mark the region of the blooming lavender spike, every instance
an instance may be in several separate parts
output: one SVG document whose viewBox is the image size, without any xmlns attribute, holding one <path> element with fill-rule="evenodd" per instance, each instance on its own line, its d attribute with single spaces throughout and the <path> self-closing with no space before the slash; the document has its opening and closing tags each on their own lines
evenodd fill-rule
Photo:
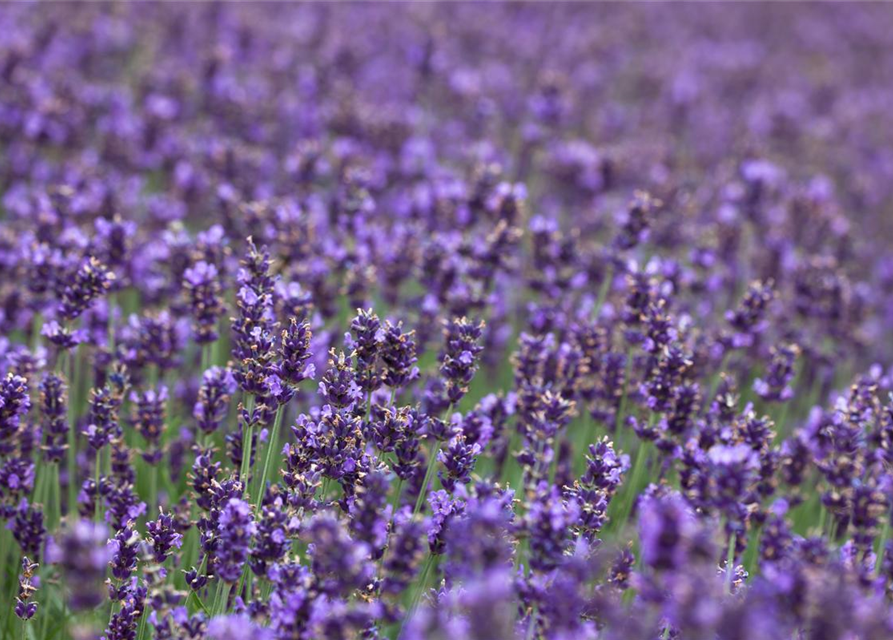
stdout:
<svg viewBox="0 0 893 640">
<path fill-rule="evenodd" d="M 446 394 L 450 404 L 456 404 L 467 393 L 468 387 L 477 369 L 477 359 L 483 348 L 479 343 L 484 331 L 484 323 L 480 322 L 476 325 L 463 317 L 448 323 L 444 331 L 445 339 L 445 347 L 440 358 L 440 372 L 447 384 Z"/>
<path fill-rule="evenodd" d="M 218 337 L 217 326 L 218 319 L 223 311 L 223 302 L 220 295 L 222 288 L 216 265 L 200 261 L 184 272 L 183 286 L 190 304 L 190 309 L 194 322 L 195 341 L 199 344 L 204 344 L 216 341 Z"/>
<path fill-rule="evenodd" d="M 92 609 L 103 601 L 102 583 L 105 576 L 106 567 L 112 556 L 114 549 L 107 547 L 107 528 L 103 525 L 94 523 L 88 520 L 74 520 L 48 548 L 46 558 L 48 563 L 58 565 L 72 588 L 67 602 L 75 612 Z"/>
<path fill-rule="evenodd" d="M 757 378 L 753 384 L 754 391 L 764 400 L 778 402 L 789 400 L 793 395 L 793 390 L 789 385 L 794 375 L 794 364 L 797 357 L 800 353 L 800 348 L 795 344 L 783 344 L 770 348 L 770 364 L 765 378 Z"/>
<path fill-rule="evenodd" d="M 67 393 L 68 387 L 64 379 L 56 374 L 46 374 L 40 385 L 40 405 L 42 421 L 44 460 L 48 462 L 60 462 L 64 456 L 67 445 L 66 440 L 69 429 L 67 411 L 68 397 Z"/>
<path fill-rule="evenodd" d="M 148 536 L 152 543 L 152 551 L 155 562 L 159 564 L 163 564 L 174 549 L 180 549 L 182 545 L 183 535 L 176 530 L 173 514 L 169 514 L 161 513 L 157 519 L 146 523 L 146 528 Z"/>
<path fill-rule="evenodd" d="M 213 367 L 203 373 L 202 383 L 198 393 L 198 399 L 193 408 L 193 415 L 201 432 L 205 434 L 211 434 L 217 430 L 226 417 L 229 407 L 229 400 L 238 387 L 232 372 L 229 368 Z"/>
<path fill-rule="evenodd" d="M 22 418 L 30 408 L 31 404 L 27 379 L 9 372 L 0 383 L 0 455 L 7 455 L 12 452 L 14 445 L 13 441 L 19 430 Z"/>
<path fill-rule="evenodd" d="M 37 611 L 39 603 L 31 600 L 38 588 L 34 581 L 36 571 L 39 565 L 30 561 L 28 557 L 24 556 L 21 563 L 21 574 L 19 578 L 19 586 L 14 610 L 16 615 L 23 621 L 32 619 Z M 37 582 L 39 585 L 39 578 Z"/>
<path fill-rule="evenodd" d="M 250 545 L 257 530 L 257 526 L 253 519 L 250 506 L 245 502 L 236 498 L 231 498 L 223 507 L 220 517 L 217 532 L 218 537 L 217 554 L 215 561 L 215 570 L 220 579 L 232 584 L 238 581 L 241 575 L 242 568 L 248 557 Z"/>
<path fill-rule="evenodd" d="M 83 432 L 93 450 L 99 450 L 109 444 L 112 440 L 120 437 L 121 433 L 118 421 L 118 412 L 120 405 L 119 398 L 113 389 L 108 386 L 91 390 L 90 405 L 90 421 Z"/>
<path fill-rule="evenodd" d="M 157 465 L 162 457 L 161 442 L 166 423 L 166 407 L 168 400 L 168 391 L 166 386 L 160 385 L 157 390 L 149 389 L 142 392 L 131 392 L 130 399 L 133 406 L 132 424 L 147 444 L 147 448 L 142 452 L 143 459 L 151 465 Z"/>
<path fill-rule="evenodd" d="M 72 275 L 70 282 L 65 285 L 61 292 L 60 313 L 65 319 L 70 321 L 78 317 L 89 308 L 95 299 L 107 292 L 115 281 L 115 274 L 105 265 L 96 258 L 91 256 L 83 260 Z"/>
<path fill-rule="evenodd" d="M 394 389 L 399 389 L 417 377 L 419 373 L 418 368 L 414 365 L 417 361 L 416 354 L 416 345 L 413 339 L 414 332 L 403 333 L 402 323 L 393 324 L 387 320 L 384 327 L 383 341 L 380 357 L 384 366 L 384 371 L 382 380 L 385 385 Z"/>
<path fill-rule="evenodd" d="M 309 323 L 305 321 L 298 322 L 296 318 L 291 318 L 288 329 L 282 331 L 279 353 L 280 360 L 279 367 L 279 375 L 289 384 L 296 385 L 306 379 L 315 377 L 315 365 L 305 363 L 312 355 L 310 346 L 312 338 L 312 334 Z"/>
<path fill-rule="evenodd" d="M 40 508 L 30 503 L 23 498 L 17 507 L 11 520 L 7 526 L 12 530 L 13 536 L 24 554 L 39 558 L 42 554 L 47 537 L 44 514 Z"/>
<path fill-rule="evenodd" d="M 384 334 L 378 316 L 370 310 L 357 309 L 357 316 L 351 321 L 351 333 L 346 335 L 346 345 L 352 352 L 352 356 L 356 358 L 356 383 L 363 393 L 369 394 L 377 389 L 382 382 L 378 364 L 378 359 L 384 338 Z"/>
<path fill-rule="evenodd" d="M 468 482 L 477 458 L 481 452 L 481 447 L 478 443 L 468 444 L 465 435 L 461 434 L 453 438 L 447 446 L 439 452 L 438 459 L 443 465 L 445 471 L 438 474 L 444 488 L 449 491 L 453 491 L 458 483 L 464 484 Z"/>
</svg>

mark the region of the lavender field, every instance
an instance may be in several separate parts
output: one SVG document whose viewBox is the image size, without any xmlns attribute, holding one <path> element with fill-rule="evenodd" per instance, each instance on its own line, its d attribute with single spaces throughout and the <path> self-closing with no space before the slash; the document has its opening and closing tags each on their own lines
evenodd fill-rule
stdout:
<svg viewBox="0 0 893 640">
<path fill-rule="evenodd" d="M 893 6 L 880 4 L 412 4 L 119 3 L 0 5 L 0 640 L 889 640 L 893 634 Z"/>
</svg>

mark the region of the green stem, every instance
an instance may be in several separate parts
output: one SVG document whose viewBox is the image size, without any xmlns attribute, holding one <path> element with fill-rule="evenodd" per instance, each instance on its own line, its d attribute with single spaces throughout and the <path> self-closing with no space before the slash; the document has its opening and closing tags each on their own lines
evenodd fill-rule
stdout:
<svg viewBox="0 0 893 640">
<path fill-rule="evenodd" d="M 95 458 L 95 482 L 96 484 L 95 488 L 96 494 L 94 503 L 94 520 L 97 524 L 101 522 L 101 517 L 102 513 L 101 506 L 101 494 L 100 490 L 101 478 L 101 453 L 102 449 L 101 448 L 96 451 Z"/>
<path fill-rule="evenodd" d="M 209 363 L 211 362 L 212 354 L 212 347 L 211 343 L 203 343 L 201 350 L 201 369 L 200 374 L 203 375 L 205 371 L 209 368 Z"/>
<path fill-rule="evenodd" d="M 114 312 L 117 305 L 117 293 L 113 291 L 109 293 L 108 300 L 108 347 L 110 355 L 114 358 L 116 345 L 115 340 L 115 331 L 114 324 L 115 316 Z"/>
<path fill-rule="evenodd" d="M 745 568 L 748 574 L 748 579 L 751 580 L 756 569 L 757 559 L 759 555 L 759 550 L 762 532 L 762 526 L 756 526 L 752 532 L 746 548 L 744 563 Z"/>
<path fill-rule="evenodd" d="M 424 504 L 429 484 L 433 476 L 434 471 L 437 465 L 437 457 L 441 445 L 440 441 L 435 441 L 429 459 L 425 477 L 414 507 L 413 516 L 418 515 L 422 509 Z"/>
<path fill-rule="evenodd" d="M 284 413 L 285 405 L 280 405 L 277 410 L 275 417 L 271 435 L 267 444 L 264 463 L 257 494 L 256 503 L 256 507 L 260 508 L 264 495 L 271 462 L 274 453 L 278 448 L 279 433 Z"/>
<path fill-rule="evenodd" d="M 436 440 L 431 450 L 427 468 L 423 483 L 413 511 L 413 517 L 419 514 L 424 505 L 429 483 L 433 478 L 433 474 L 437 464 L 437 458 L 441 445 L 440 441 Z M 451 402 L 442 416 L 444 421 L 448 421 L 453 407 Z"/>
<path fill-rule="evenodd" d="M 254 405 L 254 395 L 248 395 L 246 402 L 246 409 L 248 417 L 248 423 L 243 434 L 242 453 L 242 457 L 239 478 L 243 485 L 245 486 L 250 466 L 254 425 L 253 421 Z"/>
<path fill-rule="evenodd" d="M 389 541 L 393 526 L 399 506 L 403 483 L 403 479 L 399 477 L 395 489 L 395 494 L 392 503 L 392 513 L 389 522 L 385 545 L 385 549 L 378 563 L 379 572 L 383 566 L 389 550 Z"/>
<path fill-rule="evenodd" d="M 434 555 L 429 551 L 421 574 L 419 580 L 419 586 L 413 596 L 413 599 L 401 625 L 400 633 L 408 620 L 411 619 L 418 606 L 422 596 L 426 588 L 428 575 L 434 560 Z M 397 637 L 401 637 L 399 632 Z"/>
<path fill-rule="evenodd" d="M 69 514 L 75 513 L 77 501 L 77 453 L 76 410 L 74 405 L 75 359 L 69 353 L 68 357 L 69 375 L 69 392 L 68 415 L 69 428 L 67 435 L 67 460 L 68 482 L 68 502 L 67 507 Z"/>
<path fill-rule="evenodd" d="M 593 310 L 592 316 L 597 322 L 602 308 L 610 291 L 610 288 L 614 278 L 614 268 L 613 264 L 609 264 L 609 265 L 600 288 L 596 304 Z"/>
<path fill-rule="evenodd" d="M 232 588 L 232 585 L 221 580 L 218 584 L 218 588 L 215 598 L 214 605 L 212 608 L 212 615 L 215 616 L 222 615 L 226 610 L 230 592 Z"/>
<path fill-rule="evenodd" d="M 734 572 L 735 549 L 736 545 L 736 534 L 733 533 L 730 538 L 727 556 L 725 582 L 725 592 L 727 595 L 731 593 L 731 588 Z"/>
<path fill-rule="evenodd" d="M 886 542 L 889 537 L 891 528 L 890 521 L 890 514 L 885 514 L 884 519 L 884 523 L 881 535 L 878 541 L 878 547 L 876 553 L 876 564 L 875 569 L 876 573 L 879 573 L 881 568 L 885 553 Z"/>
<path fill-rule="evenodd" d="M 627 401 L 628 401 L 628 390 L 630 382 L 630 378 L 632 373 L 633 357 L 633 349 L 631 345 L 627 350 L 623 389 L 620 402 L 615 420 L 615 437 L 619 438 L 625 417 Z"/>
<path fill-rule="evenodd" d="M 149 473 L 149 495 L 148 514 L 147 518 L 151 519 L 153 515 L 157 512 L 158 502 L 158 476 L 159 472 L 157 463 L 150 465 Z"/>
</svg>

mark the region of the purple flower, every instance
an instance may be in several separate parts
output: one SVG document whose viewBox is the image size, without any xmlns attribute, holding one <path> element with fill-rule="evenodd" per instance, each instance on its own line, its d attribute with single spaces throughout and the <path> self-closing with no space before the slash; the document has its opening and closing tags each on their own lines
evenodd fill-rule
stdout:
<svg viewBox="0 0 893 640">
<path fill-rule="evenodd" d="M 794 364 L 797 357 L 800 353 L 800 348 L 795 344 L 783 344 L 770 348 L 770 362 L 765 378 L 757 378 L 753 384 L 753 389 L 762 399 L 772 402 L 783 402 L 789 400 L 793 395 L 793 390 L 789 385 L 794 375 Z"/>
<path fill-rule="evenodd" d="M 36 581 L 34 575 L 39 565 L 31 562 L 27 556 L 23 556 L 21 563 L 21 574 L 19 578 L 19 586 L 14 610 L 16 615 L 23 621 L 30 620 L 36 614 L 38 607 L 38 602 L 30 601 L 36 592 L 39 584 L 39 577 Z"/>
<path fill-rule="evenodd" d="M 232 497 L 223 507 L 217 528 L 218 541 L 215 562 L 215 571 L 221 580 L 233 584 L 239 580 L 243 566 L 248 557 L 251 544 L 258 527 L 253 520 L 250 506 L 242 500 Z"/>
<path fill-rule="evenodd" d="M 357 309 L 357 315 L 351 322 L 351 333 L 345 334 L 345 346 L 352 351 L 351 356 L 356 358 L 356 371 L 355 376 L 356 384 L 362 392 L 367 394 L 376 390 L 380 385 L 382 381 L 378 365 L 378 360 L 384 337 L 379 318 L 370 310 Z"/>
<path fill-rule="evenodd" d="M 118 422 L 118 412 L 120 405 L 120 399 L 110 387 L 105 387 L 91 390 L 89 422 L 83 432 L 92 448 L 98 450 L 109 444 L 112 440 L 121 437 L 121 428 Z"/>
<path fill-rule="evenodd" d="M 12 519 L 7 526 L 12 530 L 13 535 L 24 555 L 35 557 L 40 557 L 43 552 L 44 544 L 47 538 L 44 514 L 41 509 L 30 503 L 26 499 L 22 499 L 15 511 Z"/>
<path fill-rule="evenodd" d="M 64 379 L 54 374 L 46 374 L 40 385 L 40 407 L 42 420 L 41 424 L 44 437 L 44 460 L 48 462 L 61 462 L 67 448 L 66 440 L 69 429 L 67 411 L 68 396 L 67 392 L 68 388 Z"/>
<path fill-rule="evenodd" d="M 438 474 L 444 489 L 451 492 L 455 489 L 457 483 L 464 484 L 468 482 L 477 458 L 481 452 L 481 447 L 478 443 L 468 444 L 464 435 L 460 434 L 453 438 L 449 443 L 446 448 L 441 450 L 438 455 L 438 460 L 443 464 L 445 471 Z"/>
<path fill-rule="evenodd" d="M 19 430 L 21 418 L 27 413 L 31 405 L 27 379 L 9 372 L 0 383 L 0 455 L 8 455 L 13 449 L 13 440 Z"/>
<path fill-rule="evenodd" d="M 230 614 L 213 618 L 207 625 L 207 640 L 241 640 L 245 638 L 251 638 L 255 640 L 274 640 L 275 636 L 272 630 L 263 627 L 253 622 L 247 614 Z"/>
<path fill-rule="evenodd" d="M 305 363 L 312 355 L 310 347 L 312 335 L 309 324 L 305 321 L 299 322 L 292 317 L 288 328 L 282 332 L 279 354 L 279 374 L 288 384 L 296 385 L 306 379 L 315 377 L 315 365 Z"/>
<path fill-rule="evenodd" d="M 118 582 L 124 582 L 129 580 L 135 570 L 137 565 L 140 536 L 132 527 L 130 522 L 116 532 L 114 537 L 108 543 L 113 557 L 109 563 L 112 578 Z M 113 600 L 119 599 L 117 594 L 110 587 L 110 592 Z"/>
<path fill-rule="evenodd" d="M 166 407 L 168 400 L 168 391 L 166 386 L 160 385 L 157 390 L 149 389 L 139 393 L 135 391 L 130 393 L 130 400 L 133 406 L 132 413 L 132 424 L 145 441 L 147 446 L 142 455 L 145 461 L 153 465 L 159 464 L 164 452 L 160 448 L 163 434 L 166 424 Z"/>
<path fill-rule="evenodd" d="M 238 387 L 232 372 L 229 368 L 213 367 L 203 373 L 202 383 L 198 393 L 198 399 L 193 408 L 193 415 L 202 433 L 209 434 L 215 432 L 226 417 L 229 407 L 229 400 Z"/>
<path fill-rule="evenodd" d="M 157 519 L 146 523 L 147 534 L 152 544 L 152 551 L 155 562 L 159 564 L 163 564 L 169 556 L 174 548 L 180 549 L 182 545 L 183 536 L 175 530 L 174 515 L 161 513 Z"/>
<path fill-rule="evenodd" d="M 307 524 L 302 536 L 307 540 L 310 559 L 316 587 L 320 592 L 332 597 L 349 593 L 354 590 L 364 588 L 372 578 L 373 567 L 369 561 L 369 550 L 367 544 L 352 539 L 342 525 L 340 520 L 327 512 L 316 516 Z"/>
<path fill-rule="evenodd" d="M 115 280 L 115 274 L 105 265 L 96 258 L 92 256 L 84 259 L 75 271 L 71 274 L 61 290 L 59 312 L 66 320 L 72 320 L 78 317 L 89 308 L 94 300 L 108 291 Z"/>
<path fill-rule="evenodd" d="M 337 354 L 332 349 L 327 368 L 319 384 L 319 391 L 326 403 L 337 409 L 346 409 L 351 407 L 362 400 L 362 393 L 360 388 L 354 380 L 354 374 L 351 368 L 349 360 L 343 352 Z"/>
<path fill-rule="evenodd" d="M 115 550 L 107 545 L 107 528 L 103 525 L 94 523 L 88 520 L 81 519 L 71 522 L 47 549 L 46 558 L 48 563 L 58 565 L 69 584 L 78 588 L 72 588 L 68 601 L 69 606 L 76 611 L 89 610 L 101 603 L 104 597 L 102 586 L 107 566 Z"/>
<path fill-rule="evenodd" d="M 383 379 L 384 384 L 394 389 L 399 389 L 418 376 L 418 368 L 414 366 L 417 361 L 415 343 L 412 338 L 415 332 L 403 333 L 402 328 L 402 323 L 393 324 L 387 321 L 384 328 L 380 357 L 384 366 Z"/>
<path fill-rule="evenodd" d="M 468 385 L 471 381 L 478 367 L 478 357 L 483 348 L 480 344 L 484 329 L 484 323 L 475 324 L 463 317 L 447 323 L 444 331 L 445 341 L 445 346 L 440 356 L 440 372 L 447 385 L 446 396 L 450 404 L 456 405 L 468 391 Z"/>
<path fill-rule="evenodd" d="M 201 344 L 214 342 L 218 338 L 217 325 L 218 319 L 223 311 L 223 304 L 220 294 L 222 288 L 217 268 L 213 265 L 203 261 L 199 261 L 193 266 L 185 270 L 183 277 L 183 286 L 187 296 L 194 322 L 196 343 Z"/>
</svg>

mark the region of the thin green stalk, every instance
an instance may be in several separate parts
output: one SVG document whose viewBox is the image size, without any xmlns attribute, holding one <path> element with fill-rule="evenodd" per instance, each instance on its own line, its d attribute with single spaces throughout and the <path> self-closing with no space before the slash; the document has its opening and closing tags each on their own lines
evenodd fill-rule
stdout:
<svg viewBox="0 0 893 640">
<path fill-rule="evenodd" d="M 146 640 L 146 636 L 148 631 L 148 619 L 149 615 L 148 608 L 144 606 L 143 612 L 140 618 L 138 629 L 137 640 Z"/>
<path fill-rule="evenodd" d="M 891 529 L 890 520 L 890 514 L 885 514 L 884 519 L 884 523 L 881 535 L 878 541 L 878 546 L 876 552 L 876 562 L 875 571 L 879 573 L 884 559 L 886 543 L 889 537 Z"/>
<path fill-rule="evenodd" d="M 415 592 L 410 606 L 407 610 L 404 618 L 401 624 L 400 632 L 397 637 L 402 633 L 403 627 L 409 619 L 411 619 L 418 606 L 427 584 L 427 578 L 434 561 L 434 555 L 429 551 L 421 574 L 419 578 L 418 588 Z"/>
<path fill-rule="evenodd" d="M 76 410 L 74 405 L 75 359 L 69 354 L 68 359 L 69 371 L 69 389 L 68 418 L 69 427 L 67 435 L 67 460 L 68 482 L 68 502 L 67 507 L 69 513 L 74 513 L 76 509 L 77 499 L 77 439 Z"/>
<path fill-rule="evenodd" d="M 256 502 L 256 507 L 260 508 L 266 488 L 266 484 L 270 468 L 271 463 L 274 453 L 278 448 L 279 433 L 284 413 L 285 405 L 280 405 L 277 410 L 274 420 L 273 429 L 267 444 L 262 473 L 258 487 Z"/>
<path fill-rule="evenodd" d="M 232 588 L 232 585 L 224 581 L 220 580 L 212 609 L 212 615 L 215 616 L 222 615 L 226 610 L 230 592 Z"/>
<path fill-rule="evenodd" d="M 628 392 L 633 362 L 633 349 L 631 345 L 627 350 L 623 389 L 620 402 L 615 420 L 615 435 L 619 438 L 626 412 L 626 407 L 628 399 Z"/>
<path fill-rule="evenodd" d="M 398 478 L 392 503 L 392 510 L 387 533 L 385 545 L 385 550 L 378 562 L 378 568 L 381 569 L 388 554 L 389 548 L 388 546 L 393 526 L 399 506 L 401 493 L 402 493 L 403 482 L 403 478 Z"/>
<path fill-rule="evenodd" d="M 399 508 L 401 495 L 404 481 L 403 478 L 398 478 L 398 480 L 395 488 L 395 492 L 392 504 L 392 521 L 396 516 L 396 514 Z"/>
<path fill-rule="evenodd" d="M 437 457 L 441 445 L 440 441 L 435 440 L 429 459 L 427 468 L 422 487 L 417 498 L 413 513 L 413 517 L 419 514 L 424 504 L 429 484 L 433 476 L 434 471 L 437 465 Z"/>
<path fill-rule="evenodd" d="M 610 291 L 610 288 L 614 278 L 614 268 L 613 264 L 609 264 L 599 291 L 598 297 L 592 315 L 597 322 L 602 308 Z"/>
<path fill-rule="evenodd" d="M 325 477 L 321 486 L 320 501 L 324 502 L 328 494 L 331 481 L 329 477 Z"/>
<path fill-rule="evenodd" d="M 750 579 L 755 574 L 762 532 L 762 526 L 756 526 L 753 530 L 747 544 L 744 560 L 744 565 Z"/>
<path fill-rule="evenodd" d="M 115 291 L 110 291 L 108 298 L 108 345 L 109 353 L 114 357 L 116 347 L 115 340 L 115 329 L 114 325 L 115 315 L 114 311 L 115 311 L 117 304 L 117 295 Z"/>
<path fill-rule="evenodd" d="M 31 348 L 32 352 L 36 352 L 40 345 L 41 341 L 41 335 L 40 335 L 43 324 L 43 315 L 37 311 L 32 318 L 31 341 Z"/>
<path fill-rule="evenodd" d="M 649 444 L 647 441 L 641 441 L 636 452 L 636 456 L 628 486 L 624 492 L 621 516 L 613 524 L 615 529 L 624 525 L 627 521 L 632 511 L 636 496 L 638 494 L 642 476 L 644 472 Z M 657 414 L 652 414 L 650 421 L 654 422 Z"/>
<path fill-rule="evenodd" d="M 511 429 L 511 433 L 504 462 L 500 471 L 500 483 L 505 482 L 509 476 L 508 472 L 510 467 L 510 462 L 512 457 L 512 453 L 517 444 L 518 434 L 515 428 Z"/>
<path fill-rule="evenodd" d="M 158 476 L 159 472 L 157 464 L 150 464 L 149 473 L 148 519 L 151 518 L 157 512 L 158 502 Z"/>
<path fill-rule="evenodd" d="M 101 507 L 101 494 L 100 490 L 101 478 L 101 453 L 102 449 L 101 448 L 96 451 L 95 458 L 95 479 L 96 487 L 95 485 L 96 494 L 94 508 L 94 521 L 97 523 L 101 523 L 102 512 Z"/>
<path fill-rule="evenodd" d="M 203 343 L 201 350 L 201 372 L 202 376 L 209 367 L 209 363 L 211 362 L 212 354 L 212 347 L 211 343 Z"/>
<path fill-rule="evenodd" d="M 253 422 L 254 400 L 254 396 L 249 394 L 246 400 L 246 408 L 248 416 L 248 423 L 243 434 L 242 451 L 242 457 L 239 478 L 244 487 L 246 482 L 250 466 L 253 435 L 254 426 Z"/>
<path fill-rule="evenodd" d="M 726 564 L 725 581 L 725 592 L 727 595 L 731 593 L 731 588 L 734 572 L 735 549 L 736 545 L 736 534 L 733 533 L 730 538 Z"/>
<path fill-rule="evenodd" d="M 413 518 L 421 511 L 424 504 L 429 484 L 433 478 L 433 474 L 437 464 L 437 458 L 441 444 L 439 440 L 436 439 L 431 451 L 423 483 L 413 511 Z M 448 420 L 453 406 L 451 403 L 447 408 L 444 414 L 444 420 Z"/>
</svg>

